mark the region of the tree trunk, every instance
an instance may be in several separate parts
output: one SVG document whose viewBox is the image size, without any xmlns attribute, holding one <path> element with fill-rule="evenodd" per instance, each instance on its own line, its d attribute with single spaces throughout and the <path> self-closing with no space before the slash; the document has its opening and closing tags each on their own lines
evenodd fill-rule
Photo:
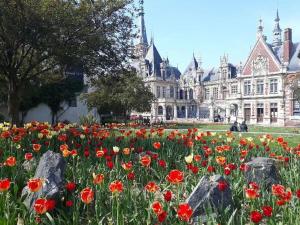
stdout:
<svg viewBox="0 0 300 225">
<path fill-rule="evenodd" d="M 51 121 L 52 125 L 58 124 L 57 123 L 57 112 L 53 112 L 52 110 L 51 114 L 52 116 Z"/>
<path fill-rule="evenodd" d="M 20 126 L 19 110 L 20 106 L 19 90 L 16 85 L 14 81 L 10 81 L 9 83 L 8 92 L 8 103 L 7 101 L 8 109 L 8 113 L 10 117 L 11 126 L 16 125 L 16 126 Z"/>
</svg>

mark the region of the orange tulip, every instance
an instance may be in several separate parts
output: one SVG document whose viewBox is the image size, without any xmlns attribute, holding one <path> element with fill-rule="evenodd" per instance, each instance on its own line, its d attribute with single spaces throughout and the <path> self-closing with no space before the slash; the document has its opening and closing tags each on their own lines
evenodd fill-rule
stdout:
<svg viewBox="0 0 300 225">
<path fill-rule="evenodd" d="M 100 185 L 104 180 L 104 175 L 102 174 L 96 174 L 98 175 L 93 174 L 93 183 L 97 185 Z"/>
<path fill-rule="evenodd" d="M 155 182 L 148 182 L 148 183 L 145 187 L 145 189 L 149 192 L 153 193 L 159 190 L 160 189 L 158 185 L 157 186 Z"/>
<path fill-rule="evenodd" d="M 163 208 L 161 203 L 157 201 L 155 201 L 152 205 L 152 209 L 153 211 L 156 215 L 160 215 L 163 211 Z"/>
<path fill-rule="evenodd" d="M 160 149 L 161 145 L 161 143 L 159 142 L 155 142 L 154 141 L 153 146 L 155 149 Z"/>
<path fill-rule="evenodd" d="M 40 199 L 42 198 L 38 199 L 35 202 L 34 206 L 34 210 L 35 210 L 37 214 L 43 214 L 47 212 L 47 199 Z"/>
<path fill-rule="evenodd" d="M 4 164 L 5 165 L 10 166 L 8 167 L 12 167 L 16 165 L 16 158 L 12 156 L 11 156 L 7 158 Z"/>
<path fill-rule="evenodd" d="M 38 192 L 41 188 L 43 184 L 43 180 L 39 178 L 34 178 L 30 179 L 27 183 L 27 185 L 30 191 L 33 192 Z"/>
<path fill-rule="evenodd" d="M 150 166 L 151 161 L 151 157 L 147 155 L 143 156 L 142 155 L 140 162 L 143 166 L 148 167 Z"/>
<path fill-rule="evenodd" d="M 84 188 L 80 193 L 80 195 L 82 202 L 85 202 L 83 203 L 88 204 L 92 202 L 94 198 L 94 193 L 92 189 L 88 187 Z"/>
<path fill-rule="evenodd" d="M 131 170 L 133 165 L 132 166 L 132 162 L 128 162 L 126 163 L 122 163 L 122 165 L 123 169 L 129 171 L 127 170 Z"/>
<path fill-rule="evenodd" d="M 117 180 L 117 181 L 112 182 L 109 186 L 109 190 L 114 194 L 115 193 L 121 193 L 123 190 L 123 184 L 122 182 Z"/>
<path fill-rule="evenodd" d="M 178 170 L 171 170 L 167 176 L 166 178 L 169 182 L 173 184 L 177 184 L 181 183 L 184 179 L 184 173 Z"/>
<path fill-rule="evenodd" d="M 33 144 L 33 150 L 36 152 L 40 151 L 40 150 L 42 146 L 39 144 Z"/>
<path fill-rule="evenodd" d="M 252 200 L 257 198 L 258 197 L 259 197 L 258 191 L 255 189 L 251 188 L 247 188 L 246 190 L 245 188 L 245 192 L 246 198 L 247 198 Z"/>
<path fill-rule="evenodd" d="M 128 148 L 124 148 L 123 151 L 124 156 L 125 155 L 129 155 L 130 153 L 130 149 Z"/>
<path fill-rule="evenodd" d="M 217 164 L 222 166 L 222 165 L 226 164 L 226 157 L 222 156 L 217 156 L 216 159 Z"/>
</svg>

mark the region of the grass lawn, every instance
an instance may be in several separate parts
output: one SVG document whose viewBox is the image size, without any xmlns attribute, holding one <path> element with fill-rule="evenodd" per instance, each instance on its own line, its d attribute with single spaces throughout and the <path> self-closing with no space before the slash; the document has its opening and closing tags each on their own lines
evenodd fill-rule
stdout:
<svg viewBox="0 0 300 225">
<path fill-rule="evenodd" d="M 229 130 L 230 126 L 229 124 L 173 124 L 168 126 L 170 127 L 168 128 L 180 129 L 197 128 L 203 130 L 211 130 L 209 131 L 218 130 Z M 300 127 L 268 127 L 252 125 L 248 125 L 249 131 L 250 132 L 257 132 L 276 133 L 300 133 Z"/>
</svg>

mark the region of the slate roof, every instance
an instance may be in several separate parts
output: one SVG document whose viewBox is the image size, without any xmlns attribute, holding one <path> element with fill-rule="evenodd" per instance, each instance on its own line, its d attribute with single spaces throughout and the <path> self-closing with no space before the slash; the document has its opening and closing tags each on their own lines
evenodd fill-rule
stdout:
<svg viewBox="0 0 300 225">
<path fill-rule="evenodd" d="M 202 81 L 201 79 L 202 82 L 215 81 L 219 79 L 219 76 L 216 70 L 214 69 L 216 68 L 213 68 L 209 70 L 204 70 L 204 73 L 202 77 Z"/>
<path fill-rule="evenodd" d="M 147 63 L 148 63 L 150 69 L 149 73 L 157 76 L 161 76 L 160 65 L 161 62 L 162 64 L 162 59 L 158 51 L 157 50 L 156 45 L 155 47 L 154 42 L 152 42 L 149 48 L 145 58 Z"/>
<path fill-rule="evenodd" d="M 300 60 L 298 57 L 298 55 L 300 51 L 300 43 L 293 43 L 292 54 L 292 56 L 289 63 L 288 67 L 288 71 L 299 71 L 300 69 Z M 268 45 L 274 54 L 277 59 L 280 63 L 284 63 L 282 62 L 283 56 L 283 45 L 282 45 L 278 47 L 272 48 L 272 46 L 273 45 L 269 44 Z"/>
<path fill-rule="evenodd" d="M 178 68 L 174 67 L 171 66 L 167 71 L 167 77 L 170 77 L 171 75 L 175 75 L 175 77 L 177 80 L 180 79 L 181 73 Z"/>
<path fill-rule="evenodd" d="M 289 66 L 289 71 L 299 71 L 300 69 L 300 58 L 298 56 L 300 52 L 300 43 L 294 43 L 293 46 L 293 51 L 291 59 L 288 68 Z"/>
<path fill-rule="evenodd" d="M 188 75 L 193 73 L 192 72 L 197 70 L 198 68 L 198 63 L 194 56 L 193 57 L 190 63 L 186 69 L 184 73 L 184 75 Z"/>
</svg>

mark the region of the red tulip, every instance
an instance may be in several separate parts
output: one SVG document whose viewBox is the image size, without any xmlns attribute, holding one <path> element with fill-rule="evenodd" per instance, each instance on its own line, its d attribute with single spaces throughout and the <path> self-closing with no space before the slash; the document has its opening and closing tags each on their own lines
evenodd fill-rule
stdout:
<svg viewBox="0 0 300 225">
<path fill-rule="evenodd" d="M 171 202 L 172 196 L 172 192 L 168 190 L 168 192 L 167 190 L 164 194 L 164 197 L 165 201 L 169 202 L 170 200 Z"/>
<path fill-rule="evenodd" d="M 270 206 L 264 206 L 262 207 L 263 213 L 263 215 L 267 217 L 271 217 L 272 215 L 273 208 Z"/>
<path fill-rule="evenodd" d="M 192 215 L 193 211 L 189 204 L 188 203 L 184 203 L 179 205 L 177 210 L 177 214 L 179 218 L 180 219 L 184 221 L 189 221 Z"/>
<path fill-rule="evenodd" d="M 218 187 L 219 191 L 223 191 L 221 192 L 225 191 L 228 187 L 228 185 L 226 181 L 219 181 L 218 183 Z"/>
<path fill-rule="evenodd" d="M 167 176 L 166 178 L 169 182 L 173 184 L 177 184 L 181 183 L 184 179 L 184 173 L 179 170 L 171 170 Z"/>
<path fill-rule="evenodd" d="M 259 223 L 262 219 L 262 214 L 260 212 L 256 211 L 252 211 L 250 214 L 250 218 L 253 223 Z"/>
<path fill-rule="evenodd" d="M 75 190 L 76 186 L 77 185 L 73 182 L 70 182 L 66 184 L 65 187 L 67 190 L 67 191 L 71 192 Z"/>
<path fill-rule="evenodd" d="M 10 187 L 11 182 L 10 181 L 7 177 L 6 179 L 4 179 L 0 180 L 0 192 L 2 192 L 7 191 Z"/>
</svg>

